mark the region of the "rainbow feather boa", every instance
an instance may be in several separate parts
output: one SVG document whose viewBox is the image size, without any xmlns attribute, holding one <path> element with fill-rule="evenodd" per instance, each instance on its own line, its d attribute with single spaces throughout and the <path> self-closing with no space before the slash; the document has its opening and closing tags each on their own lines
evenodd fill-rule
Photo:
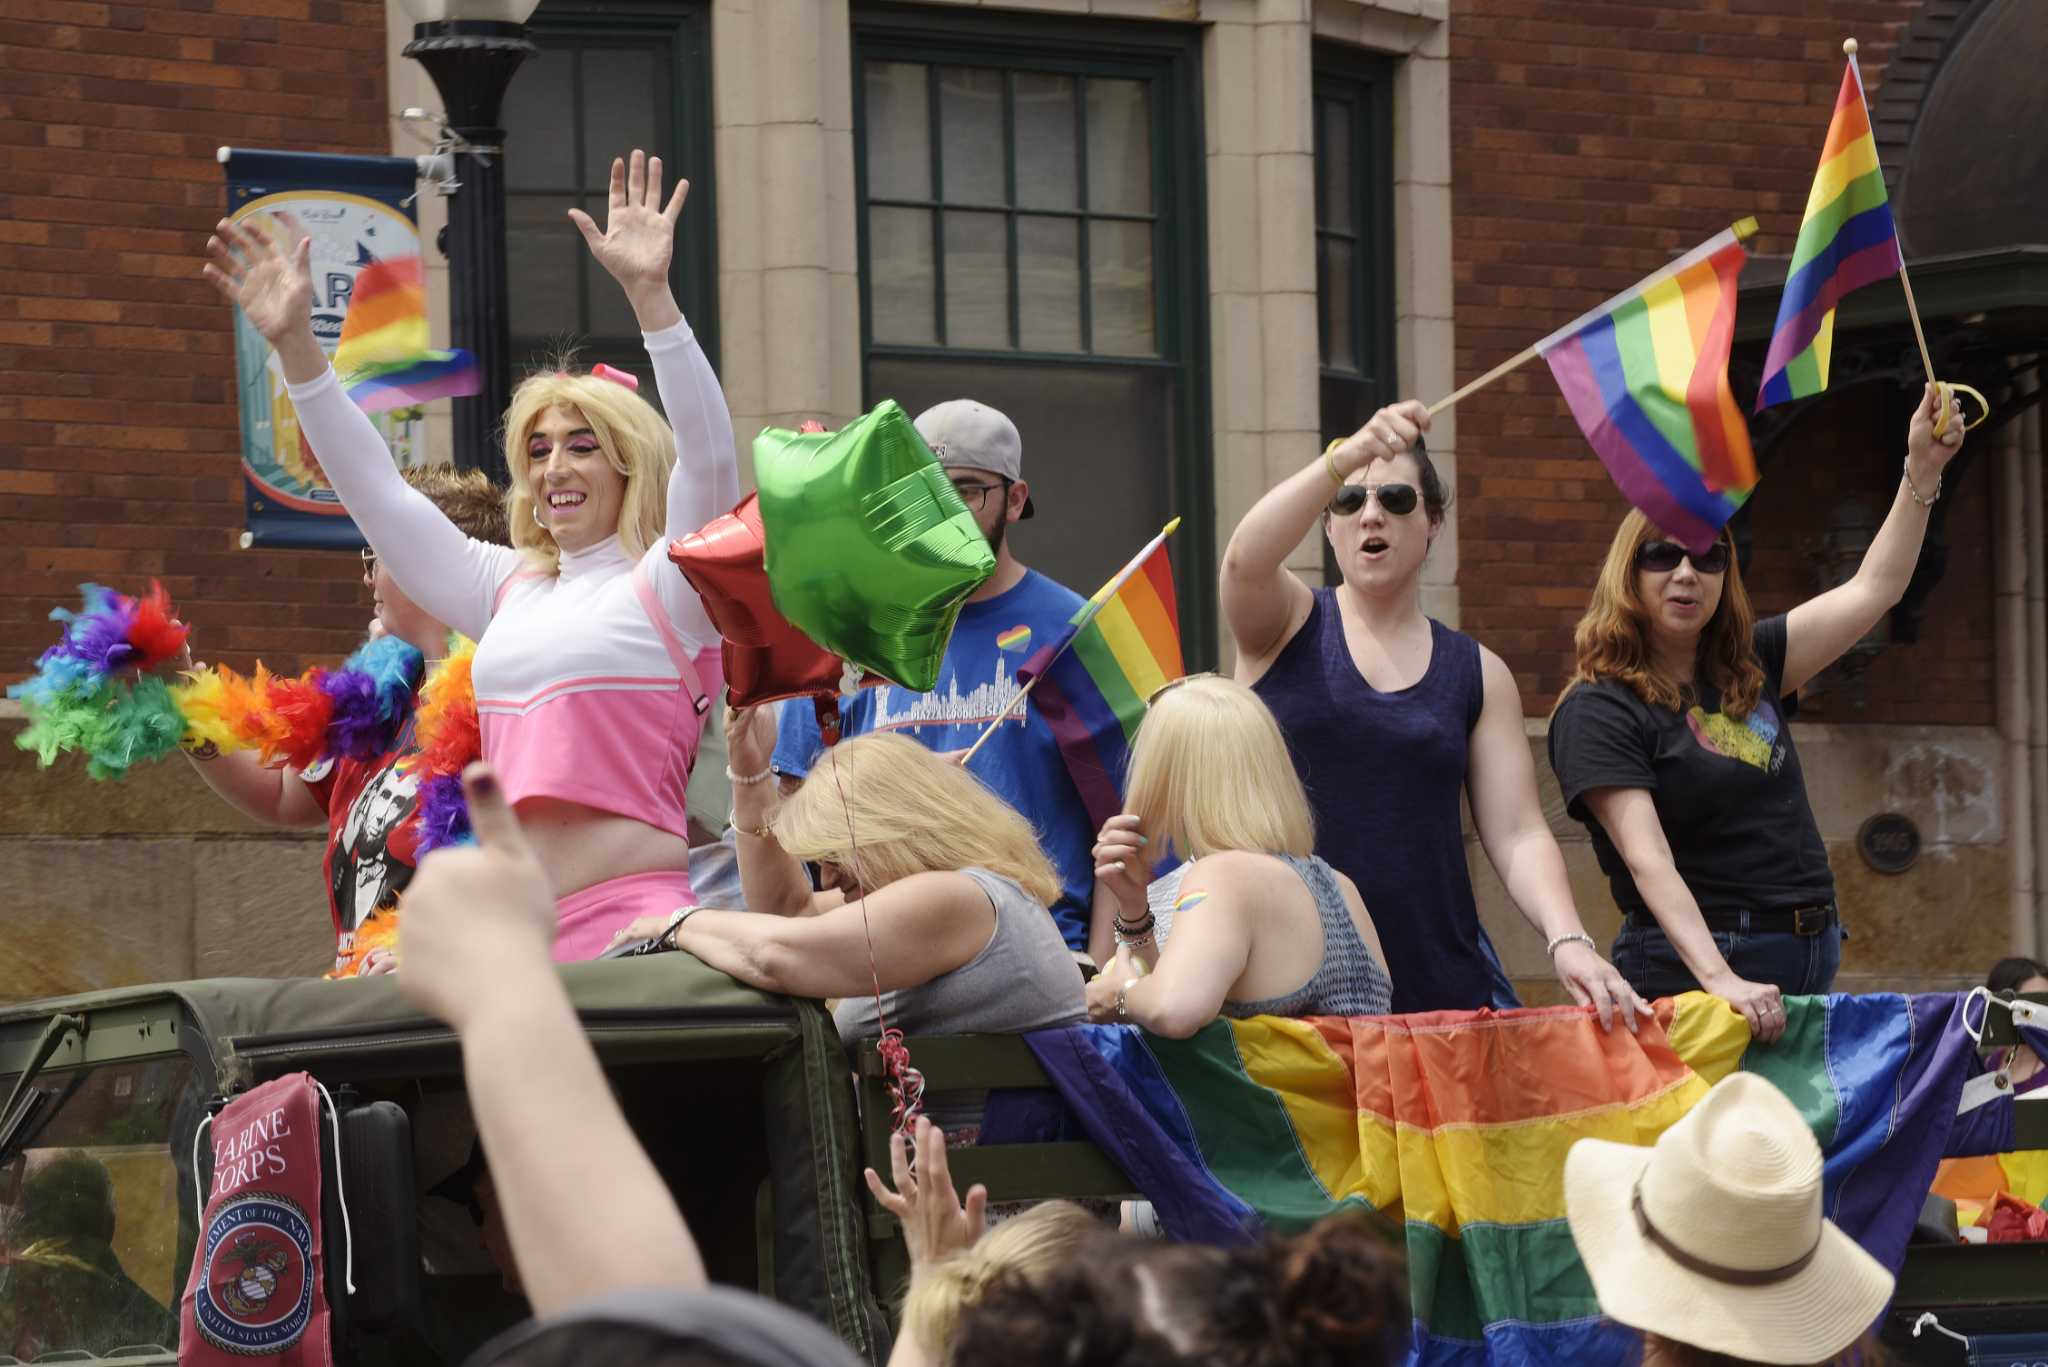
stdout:
<svg viewBox="0 0 2048 1367">
<path fill-rule="evenodd" d="M 337 669 L 314 667 L 293 678 L 272 674 L 260 664 L 249 678 L 223 667 L 186 671 L 175 683 L 154 672 L 184 651 L 190 629 L 177 620 L 163 587 L 154 583 L 147 598 L 132 598 L 95 584 L 84 585 L 82 610 L 55 609 L 50 616 L 65 625 L 60 640 L 39 658 L 36 674 L 7 691 L 24 705 L 30 723 L 15 740 L 48 768 L 63 754 L 83 753 L 94 779 L 118 778 L 139 762 L 161 759 L 177 748 L 213 744 L 222 752 L 256 750 L 263 763 L 305 770 L 325 760 L 374 758 L 391 748 L 418 698 L 418 756 L 406 762 L 422 770 L 420 853 L 471 839 L 458 775 L 480 755 L 480 735 L 470 677 L 474 643 L 455 636 L 449 657 L 427 673 L 420 651 L 390 635 L 366 642 Z"/>
</svg>

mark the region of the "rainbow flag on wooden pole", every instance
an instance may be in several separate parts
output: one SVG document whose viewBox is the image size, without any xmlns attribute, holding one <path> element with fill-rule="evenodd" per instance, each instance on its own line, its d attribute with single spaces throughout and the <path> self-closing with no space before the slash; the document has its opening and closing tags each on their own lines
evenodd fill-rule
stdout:
<svg viewBox="0 0 2048 1367">
<path fill-rule="evenodd" d="M 1816 174 L 1792 256 L 1755 407 L 1757 411 L 1774 404 L 1819 393 L 1827 388 L 1835 312 L 1842 295 L 1905 270 L 1878 158 L 1853 40 L 1845 44 L 1846 66 Z"/>
<path fill-rule="evenodd" d="M 1061 636 L 1035 653 L 1017 670 L 1022 687 L 1012 710 L 1036 691 L 1040 713 L 1052 728 L 1076 786 L 1097 826 L 1121 809 L 1122 781 L 1131 741 L 1145 713 L 1147 699 L 1164 684 L 1183 675 L 1176 597 L 1165 542 L 1181 522 L 1176 516 L 1077 612 Z M 997 718 L 962 759 L 968 762 L 1004 719 Z"/>
<path fill-rule="evenodd" d="M 1758 476 L 1746 423 L 1726 380 L 1739 272 L 1748 255 L 1742 243 L 1756 232 L 1756 220 L 1747 217 L 1660 270 L 1535 344 L 1531 350 L 1545 358 L 1582 430 L 1624 495 L 1660 529 L 1698 554 L 1708 548 L 1754 487 Z"/>
<path fill-rule="evenodd" d="M 358 274 L 332 362 L 351 399 L 367 413 L 414 406 L 436 399 L 477 394 L 481 388 L 478 367 L 467 350 L 440 351 L 430 346 L 422 263 L 417 255 L 366 264 Z"/>
</svg>

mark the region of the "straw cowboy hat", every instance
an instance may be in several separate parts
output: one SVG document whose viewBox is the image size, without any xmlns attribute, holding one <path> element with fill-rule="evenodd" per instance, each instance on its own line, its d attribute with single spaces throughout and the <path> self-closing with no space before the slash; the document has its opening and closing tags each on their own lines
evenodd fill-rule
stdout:
<svg viewBox="0 0 2048 1367">
<path fill-rule="evenodd" d="M 1893 1275 L 1822 1214 L 1823 1155 L 1797 1109 L 1774 1086 L 1752 1073 L 1729 1075 L 1649 1148 L 1590 1139 L 1579 1141 L 1567 1155 L 1564 1181 L 1568 1222 L 1605 1314 L 1617 1322 L 1691 1346 L 1766 1364 L 1809 1364 L 1826 1360 L 1855 1342 L 1879 1317 L 1892 1294 Z"/>
</svg>

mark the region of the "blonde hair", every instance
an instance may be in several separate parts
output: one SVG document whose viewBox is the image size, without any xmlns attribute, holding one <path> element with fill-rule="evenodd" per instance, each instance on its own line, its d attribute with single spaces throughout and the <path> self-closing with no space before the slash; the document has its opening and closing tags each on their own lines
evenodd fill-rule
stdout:
<svg viewBox="0 0 2048 1367">
<path fill-rule="evenodd" d="M 1135 738 L 1129 762 L 1126 805 L 1149 837 L 1189 860 L 1229 850 L 1308 856 L 1313 853 L 1314 829 L 1310 806 L 1275 717 L 1250 688 L 1226 677 L 1192 678 L 1155 695 Z"/>
<path fill-rule="evenodd" d="M 798 790 L 779 807 L 771 826 L 782 848 L 799 859 L 833 862 L 848 870 L 867 892 L 922 872 L 953 872 L 976 866 L 1014 880 L 1032 897 L 1048 907 L 1060 897 L 1060 884 L 1028 821 L 957 763 L 942 758 L 906 737 L 886 733 L 861 736 L 826 749 Z"/>
<path fill-rule="evenodd" d="M 1575 629 L 1576 670 L 1559 697 L 1559 704 L 1578 684 L 1610 679 L 1623 683 L 1647 705 L 1681 711 L 1686 699 L 1680 683 L 1659 670 L 1650 644 L 1651 609 L 1640 600 L 1636 560 L 1642 545 L 1663 535 L 1640 510 L 1631 510 L 1615 533 L 1586 610 Z M 1733 718 L 1745 718 L 1756 707 L 1765 681 L 1753 642 L 1754 614 L 1743 584 L 1732 538 L 1724 527 L 1718 539 L 1729 548 L 1722 593 L 1715 612 L 1702 629 L 1696 646 L 1696 671 L 1718 691 L 1722 711 Z"/>
<path fill-rule="evenodd" d="M 1052 1200 L 1034 1206 L 1014 1218 L 998 1224 L 971 1246 L 921 1269 L 911 1282 L 903 1304 L 902 1329 L 938 1361 L 946 1361 L 960 1321 L 998 1280 L 1017 1279 L 1035 1287 L 1069 1264 L 1083 1243 L 1104 1231 L 1104 1225 L 1082 1207 L 1072 1201 Z"/>
<path fill-rule="evenodd" d="M 552 408 L 562 407 L 578 413 L 594 434 L 612 469 L 626 479 L 617 530 L 623 552 L 636 562 L 660 537 L 665 527 L 667 482 L 676 460 L 674 433 L 666 421 L 635 390 L 611 380 L 590 375 L 556 371 L 532 374 L 515 389 L 504 419 L 504 451 L 510 482 L 505 504 L 512 542 L 533 563 L 551 573 L 558 573 L 561 551 L 550 531 L 537 522 L 526 446 L 539 419 Z"/>
</svg>

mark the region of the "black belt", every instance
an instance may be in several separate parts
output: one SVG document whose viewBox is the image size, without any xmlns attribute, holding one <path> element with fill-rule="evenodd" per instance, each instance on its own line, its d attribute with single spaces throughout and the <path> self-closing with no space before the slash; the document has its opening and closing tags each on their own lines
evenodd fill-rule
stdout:
<svg viewBox="0 0 2048 1367">
<path fill-rule="evenodd" d="M 1702 912 L 1702 917 L 1709 931 L 1736 932 L 1744 930 L 1767 932 L 1787 932 L 1809 936 L 1821 933 L 1839 922 L 1837 905 L 1830 903 L 1804 907 L 1734 912 Z M 1627 923 L 1638 929 L 1662 930 L 1652 913 L 1631 913 L 1626 916 Z"/>
</svg>

